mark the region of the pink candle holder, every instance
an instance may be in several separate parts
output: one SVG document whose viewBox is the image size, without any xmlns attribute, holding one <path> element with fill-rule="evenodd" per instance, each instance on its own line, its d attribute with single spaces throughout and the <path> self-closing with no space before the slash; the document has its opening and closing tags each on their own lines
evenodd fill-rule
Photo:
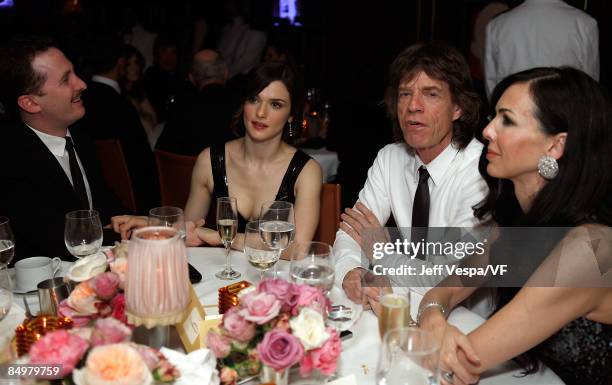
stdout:
<svg viewBox="0 0 612 385">
<path fill-rule="evenodd" d="M 136 326 L 144 325 L 148 329 L 158 326 L 175 324 L 183 320 L 185 310 L 190 302 L 190 284 L 188 272 L 188 263 L 185 246 L 177 230 L 169 227 L 146 227 L 134 231 L 129 247 L 128 256 L 127 276 L 125 285 L 126 307 L 128 322 Z"/>
</svg>

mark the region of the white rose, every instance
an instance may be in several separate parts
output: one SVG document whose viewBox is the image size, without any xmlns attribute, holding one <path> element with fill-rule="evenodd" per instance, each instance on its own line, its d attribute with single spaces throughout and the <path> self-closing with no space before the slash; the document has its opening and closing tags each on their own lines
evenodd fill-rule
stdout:
<svg viewBox="0 0 612 385">
<path fill-rule="evenodd" d="M 295 336 L 300 340 L 305 350 L 309 350 L 321 347 L 323 344 L 330 336 L 326 330 L 322 314 L 317 311 L 307 307 L 303 307 L 298 316 L 293 318 L 289 322 L 294 336 Z"/>
<path fill-rule="evenodd" d="M 70 280 L 77 282 L 82 282 L 94 277 L 106 271 L 107 267 L 107 263 L 105 254 L 101 252 L 87 256 L 76 261 L 71 267 L 67 275 Z"/>
</svg>

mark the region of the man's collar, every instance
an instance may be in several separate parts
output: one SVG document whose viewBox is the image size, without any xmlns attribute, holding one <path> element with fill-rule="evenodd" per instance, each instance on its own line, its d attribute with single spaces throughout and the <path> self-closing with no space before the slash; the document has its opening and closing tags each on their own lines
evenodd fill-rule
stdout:
<svg viewBox="0 0 612 385">
<path fill-rule="evenodd" d="M 43 142 L 54 156 L 64 156 L 66 141 L 65 137 L 61 137 L 47 134 L 32 127 L 26 123 L 24 123 L 27 127 L 31 129 Z M 69 130 L 67 130 L 66 136 L 71 137 Z"/>
<path fill-rule="evenodd" d="M 121 90 L 118 82 L 110 78 L 99 75 L 95 75 L 92 77 L 92 81 L 95 82 L 107 85 L 111 87 L 119 94 L 121 94 Z"/>
<path fill-rule="evenodd" d="M 418 183 L 419 177 L 418 169 L 422 166 L 426 166 L 425 167 L 429 173 L 434 185 L 439 185 L 443 180 L 449 166 L 455 157 L 459 150 L 451 142 L 439 155 L 426 165 L 422 161 L 416 152 L 414 167 L 412 171 L 412 175 Z"/>
</svg>

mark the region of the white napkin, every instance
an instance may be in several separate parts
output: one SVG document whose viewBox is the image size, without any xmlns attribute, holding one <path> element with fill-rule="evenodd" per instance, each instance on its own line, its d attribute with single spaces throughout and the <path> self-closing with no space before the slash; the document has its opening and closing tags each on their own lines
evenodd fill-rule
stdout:
<svg viewBox="0 0 612 385">
<path fill-rule="evenodd" d="M 77 282 L 82 282 L 104 272 L 107 268 L 106 255 L 99 251 L 98 253 L 84 257 L 76 261 L 71 267 L 66 276 L 71 280 Z"/>
<path fill-rule="evenodd" d="M 169 361 L 173 365 L 177 367 L 180 372 L 180 377 L 174 383 L 174 385 L 190 385 L 194 384 L 205 385 L 219 385 L 220 381 L 218 373 L 216 369 L 216 357 L 210 349 L 198 349 L 186 355 L 177 351 L 162 347 L 160 351 Z"/>
</svg>

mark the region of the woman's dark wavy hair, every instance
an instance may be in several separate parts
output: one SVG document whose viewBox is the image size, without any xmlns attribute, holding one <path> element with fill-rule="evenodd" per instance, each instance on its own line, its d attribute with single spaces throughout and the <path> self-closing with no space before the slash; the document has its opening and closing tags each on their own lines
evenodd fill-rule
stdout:
<svg viewBox="0 0 612 385">
<path fill-rule="evenodd" d="M 442 42 L 430 42 L 410 46 L 400 53 L 390 66 L 388 82 L 384 97 L 388 115 L 392 122 L 395 141 L 403 141 L 403 137 L 397 114 L 398 89 L 401 82 L 414 76 L 420 71 L 424 71 L 429 77 L 448 83 L 453 102 L 462 109 L 462 116 L 453 122 L 453 142 L 460 148 L 465 148 L 472 139 L 479 120 L 480 99 L 473 87 L 468 65 L 461 53 L 454 48 Z"/>
<path fill-rule="evenodd" d="M 612 225 L 612 109 L 610 100 L 598 83 L 582 71 L 568 67 L 557 68 L 535 68 L 511 75 L 500 82 L 492 94 L 492 105 L 496 104 L 505 90 L 516 83 L 528 83 L 531 96 L 535 106 L 534 114 L 542 131 L 547 134 L 567 133 L 564 153 L 558 161 L 559 174 L 539 191 L 533 202 L 529 211 L 522 216 L 520 224 L 532 226 L 574 226 L 583 223 L 594 222 Z M 502 226 L 518 224 L 519 210 L 512 182 L 490 177 L 486 172 L 486 146 L 480 159 L 479 169 L 489 186 L 490 191 L 486 199 L 475 207 L 475 215 L 481 219 L 490 213 L 495 221 Z"/>
<path fill-rule="evenodd" d="M 301 110 L 303 102 L 303 96 L 301 90 L 301 85 L 299 84 L 295 73 L 291 67 L 285 64 L 277 63 L 262 63 L 257 66 L 249 73 L 244 98 L 239 108 L 232 118 L 231 127 L 234 133 L 238 136 L 243 136 L 246 131 L 243 120 L 243 106 L 246 101 L 258 95 L 262 90 L 275 81 L 279 81 L 284 84 L 289 93 L 291 106 L 290 111 L 290 115 L 293 119 L 294 130 L 297 130 L 301 122 Z M 284 136 L 286 140 L 290 134 L 287 123 L 284 130 Z"/>
<path fill-rule="evenodd" d="M 475 214 L 480 220 L 488 216 L 501 226 L 570 227 L 586 223 L 612 224 L 612 104 L 598 83 L 581 71 L 567 67 L 557 68 L 535 68 L 511 75 L 498 84 L 492 95 L 492 106 L 496 105 L 504 91 L 514 84 L 528 84 L 530 94 L 535 106 L 534 114 L 542 131 L 549 135 L 568 133 L 562 157 L 558 160 L 559 170 L 557 177 L 545 184 L 535 197 L 529 210 L 523 214 L 516 198 L 511 180 L 493 178 L 487 174 L 486 146 L 481 154 L 479 169 L 490 189 L 487 197 L 474 208 Z M 540 345 L 515 358 L 517 362 L 523 366 L 525 374 L 535 373 L 539 369 Z M 498 291 L 497 311 L 512 300 L 520 288 L 500 287 Z M 557 243 L 559 239 L 540 249 L 533 257 L 542 261 Z M 505 240 L 503 232 L 491 251 L 492 259 L 502 248 Z"/>
</svg>

